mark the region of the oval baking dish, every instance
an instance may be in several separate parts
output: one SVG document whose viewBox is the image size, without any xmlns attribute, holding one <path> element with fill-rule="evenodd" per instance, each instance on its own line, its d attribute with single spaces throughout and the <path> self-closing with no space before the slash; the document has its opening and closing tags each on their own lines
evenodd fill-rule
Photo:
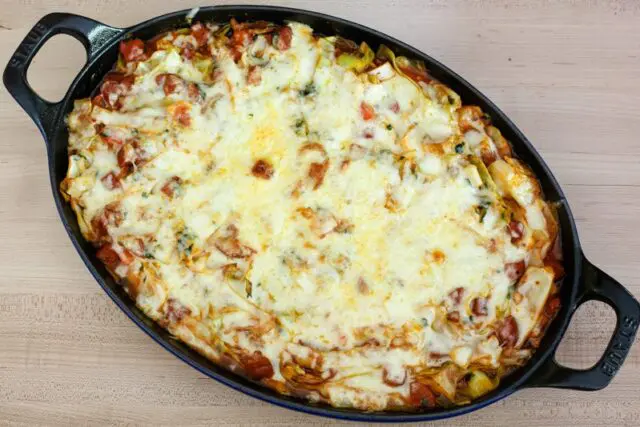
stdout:
<svg viewBox="0 0 640 427">
<path fill-rule="evenodd" d="M 82 236 L 74 213 L 57 190 L 65 177 L 68 165 L 67 147 L 68 135 L 65 118 L 73 107 L 73 100 L 89 96 L 117 60 L 119 42 L 130 37 L 149 39 L 158 34 L 188 25 L 186 20 L 193 17 L 191 11 L 181 11 L 155 18 L 127 29 L 113 28 L 84 17 L 58 13 L 45 16 L 32 29 L 11 58 L 3 76 L 4 85 L 34 121 L 45 139 L 48 155 L 50 179 L 57 207 L 69 236 L 89 270 L 111 298 L 136 324 L 170 352 L 208 376 L 247 394 L 281 406 L 310 413 L 337 418 L 367 421 L 425 421 L 455 416 L 478 409 L 505 397 L 519 389 L 530 387 L 551 387 L 596 390 L 605 387 L 617 373 L 632 345 L 640 318 L 640 305 L 620 284 L 591 264 L 583 255 L 570 209 L 558 184 L 542 160 L 525 137 L 495 105 L 459 76 L 435 60 L 398 40 L 357 24 L 318 13 L 285 8 L 256 6 L 222 6 L 199 9 L 196 18 L 201 21 L 226 22 L 233 18 L 241 20 L 263 20 L 275 22 L 295 21 L 309 25 L 321 34 L 338 35 L 351 40 L 367 42 L 371 46 L 387 45 L 398 54 L 424 61 L 431 75 L 460 95 L 464 103 L 477 105 L 491 116 L 493 122 L 511 143 L 517 156 L 530 166 L 538 178 L 547 199 L 557 205 L 566 274 L 560 291 L 561 309 L 549 327 L 537 351 L 527 364 L 503 379 L 498 388 L 466 405 L 420 412 L 367 412 L 350 409 L 340 409 L 321 404 L 308 403 L 292 397 L 287 397 L 218 366 L 178 341 L 139 310 L 133 301 L 115 281 L 96 257 L 94 248 Z M 577 371 L 555 363 L 554 354 L 573 314 L 580 305 L 589 300 L 599 300 L 614 308 L 617 318 L 615 331 L 601 359 L 590 369 Z M 69 34 L 82 42 L 87 51 L 88 61 L 73 82 L 62 101 L 55 103 L 47 102 L 34 93 L 26 81 L 27 70 L 38 49 L 52 36 L 60 33 Z"/>
</svg>

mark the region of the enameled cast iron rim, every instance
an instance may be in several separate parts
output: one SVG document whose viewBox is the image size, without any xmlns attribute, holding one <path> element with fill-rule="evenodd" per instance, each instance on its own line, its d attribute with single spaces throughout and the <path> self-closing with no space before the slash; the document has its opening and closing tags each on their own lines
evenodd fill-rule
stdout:
<svg viewBox="0 0 640 427">
<path fill-rule="evenodd" d="M 339 18 L 315 12 L 281 7 L 257 6 L 214 6 L 200 9 L 196 17 L 216 13 L 226 13 L 227 17 L 257 14 L 280 15 L 280 20 L 321 20 L 351 29 L 367 37 L 381 39 L 394 50 L 400 49 L 424 61 L 431 70 L 435 69 L 447 79 L 440 79 L 451 86 L 452 82 L 472 95 L 492 117 L 502 132 L 509 131 L 509 139 L 518 155 L 526 154 L 535 164 L 536 173 L 546 193 L 557 194 L 558 211 L 563 213 L 567 221 L 562 228 L 565 258 L 573 260 L 573 278 L 565 279 L 563 287 L 570 286 L 570 295 L 564 297 L 562 309 L 547 331 L 546 340 L 555 335 L 544 348 L 540 347 L 530 362 L 516 372 L 517 378 L 508 377 L 510 384 L 498 388 L 484 397 L 467 405 L 421 413 L 399 412 L 368 412 L 352 409 L 338 409 L 325 405 L 317 405 L 281 395 L 225 370 L 214 371 L 216 367 L 205 366 L 212 363 L 174 339 L 168 333 L 149 321 L 126 295 L 119 294 L 106 283 L 113 280 L 100 270 L 105 270 L 85 252 L 80 243 L 81 236 L 76 235 L 64 213 L 63 201 L 58 190 L 60 184 L 55 177 L 56 168 L 64 165 L 55 165 L 52 144 L 63 143 L 57 141 L 65 131 L 64 117 L 71 109 L 73 101 L 70 97 L 80 82 L 89 78 L 87 71 L 93 64 L 101 62 L 105 53 L 114 48 L 119 41 L 143 30 L 149 31 L 156 27 L 166 28 L 166 23 L 176 26 L 190 11 L 184 10 L 156 17 L 126 29 L 103 46 L 92 61 L 85 65 L 74 80 L 65 96 L 60 113 L 50 134 L 52 139 L 48 143 L 50 181 L 57 209 L 74 246 L 92 275 L 117 306 L 140 328 L 164 348 L 200 372 L 238 391 L 279 406 L 312 414 L 347 420 L 386 422 L 426 421 L 440 419 L 461 415 L 479 409 L 504 398 L 526 385 L 532 374 L 552 356 L 566 329 L 575 305 L 577 290 L 581 277 L 583 257 L 580 247 L 574 220 L 561 188 L 540 156 L 523 134 L 491 101 L 460 76 L 436 60 L 414 48 L 394 38 L 362 25 Z M 267 20 L 279 20 L 266 16 Z"/>
</svg>

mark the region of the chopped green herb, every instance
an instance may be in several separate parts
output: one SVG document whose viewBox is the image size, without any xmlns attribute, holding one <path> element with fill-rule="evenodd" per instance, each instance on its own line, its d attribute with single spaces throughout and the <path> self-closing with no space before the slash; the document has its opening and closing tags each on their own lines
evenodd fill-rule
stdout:
<svg viewBox="0 0 640 427">
<path fill-rule="evenodd" d="M 420 321 L 423 327 L 427 327 L 429 326 L 429 322 L 428 319 L 423 317 L 423 318 L 420 319 Z"/>
<path fill-rule="evenodd" d="M 250 113 L 248 114 L 249 118 L 253 118 L 254 116 L 254 114 L 252 113 Z"/>
<path fill-rule="evenodd" d="M 511 300 L 514 290 L 514 288 L 513 286 L 509 286 L 507 293 L 506 299 L 509 300 Z"/>
<path fill-rule="evenodd" d="M 252 295 L 252 284 L 249 280 L 245 279 L 245 291 L 248 298 L 250 298 Z"/>
<path fill-rule="evenodd" d="M 316 88 L 313 82 L 310 82 L 299 92 L 300 96 L 304 97 L 315 93 L 316 92 Z"/>
<path fill-rule="evenodd" d="M 480 206 L 476 206 L 475 210 L 477 214 L 478 214 L 480 218 L 480 221 L 482 224 L 487 213 L 487 207 L 483 205 L 478 205 Z"/>
<path fill-rule="evenodd" d="M 455 102 L 455 98 L 453 96 L 449 95 L 448 94 L 447 99 L 449 103 L 450 104 L 454 104 Z"/>
<path fill-rule="evenodd" d="M 155 259 L 155 258 L 153 254 L 149 252 L 145 252 L 144 254 L 144 258 L 149 259 Z"/>
<path fill-rule="evenodd" d="M 141 196 L 146 199 L 147 197 L 148 199 L 149 195 L 147 192 L 143 192 L 142 191 Z"/>
<path fill-rule="evenodd" d="M 390 131 L 393 130 L 393 126 L 391 124 L 387 124 L 386 129 Z"/>
<path fill-rule="evenodd" d="M 308 131 L 306 122 L 304 118 L 298 118 L 294 124 L 295 130 L 296 135 L 300 136 L 304 136 L 306 135 Z"/>
<path fill-rule="evenodd" d="M 193 241 L 196 236 L 185 229 L 179 234 L 177 242 L 177 248 L 180 253 L 187 257 L 191 255 L 192 249 L 194 244 Z"/>
<path fill-rule="evenodd" d="M 464 142 L 461 142 L 455 146 L 455 152 L 459 154 L 462 154 L 464 150 Z"/>
</svg>

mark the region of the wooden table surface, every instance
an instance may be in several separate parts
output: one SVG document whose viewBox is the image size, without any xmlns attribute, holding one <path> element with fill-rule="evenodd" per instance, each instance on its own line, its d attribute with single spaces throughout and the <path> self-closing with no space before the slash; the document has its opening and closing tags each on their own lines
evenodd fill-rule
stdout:
<svg viewBox="0 0 640 427">
<path fill-rule="evenodd" d="M 328 0 L 324 1 L 282 1 L 278 4 L 321 11 L 363 23 L 405 41 L 443 61 L 483 91 L 513 119 L 543 155 L 566 192 L 576 219 L 584 249 L 589 258 L 640 297 L 640 239 L 636 232 L 640 227 L 640 5 L 635 1 L 583 1 L 505 0 L 471 1 Z M 210 380 L 173 357 L 132 324 L 98 287 L 75 252 L 61 224 L 50 193 L 44 144 L 34 125 L 4 90 L 0 90 L 0 331 L 0 424 L 153 424 L 324 425 L 332 422 L 262 403 Z M 596 393 L 548 389 L 528 389 L 481 411 L 438 424 L 490 426 L 503 425 L 640 425 L 640 345 L 636 345 L 610 387 Z M 115 26 L 128 26 L 159 14 L 190 7 L 193 3 L 168 0 L 58 0 L 54 1 L 0 0 L 0 62 L 3 66 L 32 25 L 47 12 L 64 11 L 85 15 Z M 612 309 L 600 303 L 588 303 L 578 312 L 558 352 L 558 359 L 569 366 L 588 367 L 599 357 L 615 323 Z M 81 45 L 65 35 L 53 38 L 33 64 L 29 77 L 34 87 L 47 99 L 58 100 L 85 59 Z"/>
</svg>

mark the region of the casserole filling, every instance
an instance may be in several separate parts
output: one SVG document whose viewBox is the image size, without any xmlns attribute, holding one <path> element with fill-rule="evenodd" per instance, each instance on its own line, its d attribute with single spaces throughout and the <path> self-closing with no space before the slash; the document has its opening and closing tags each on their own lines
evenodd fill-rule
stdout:
<svg viewBox="0 0 640 427">
<path fill-rule="evenodd" d="M 83 235 L 97 246 L 97 256 L 147 315 L 211 360 L 280 392 L 338 406 L 372 410 L 424 408 L 468 403 L 497 387 L 501 378 L 528 360 L 559 307 L 556 282 L 563 275 L 556 245 L 558 225 L 533 173 L 512 154 L 510 146 L 479 107 L 462 105 L 456 93 L 430 77 L 421 63 L 397 56 L 383 45 L 378 50 L 337 37 L 320 37 L 304 24 L 231 21 L 229 25 L 197 24 L 144 41 L 133 39 L 121 43 L 119 60 L 94 97 L 77 100 L 69 117 L 69 170 L 60 190 L 76 212 Z"/>
</svg>

